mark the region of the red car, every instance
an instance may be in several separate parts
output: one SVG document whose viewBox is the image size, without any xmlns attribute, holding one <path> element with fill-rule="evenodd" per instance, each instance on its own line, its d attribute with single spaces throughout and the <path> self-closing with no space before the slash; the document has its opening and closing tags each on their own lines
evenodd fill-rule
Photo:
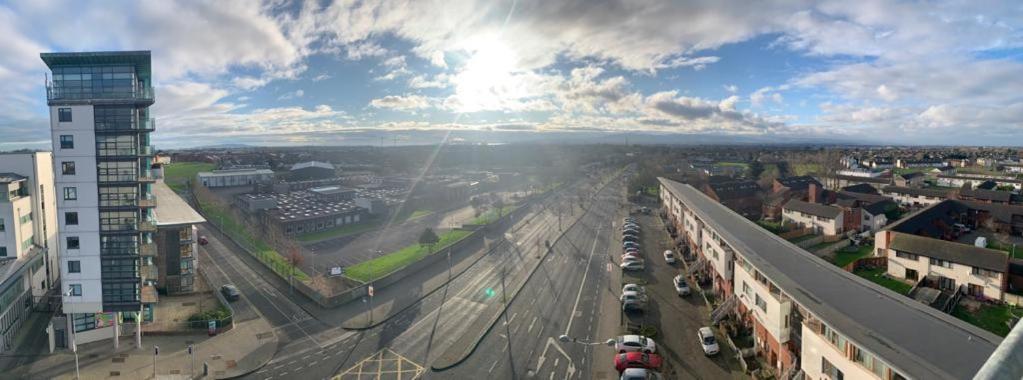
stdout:
<svg viewBox="0 0 1023 380">
<path fill-rule="evenodd" d="M 206 237 L 204 236 L 200 236 L 198 240 L 198 243 L 201 245 L 207 245 L 208 243 L 208 241 Z"/>
<path fill-rule="evenodd" d="M 657 354 L 650 354 L 639 352 L 628 352 L 626 353 L 616 354 L 614 361 L 616 370 L 621 373 L 628 368 L 643 368 L 653 370 L 659 370 L 662 364 L 662 358 Z"/>
</svg>

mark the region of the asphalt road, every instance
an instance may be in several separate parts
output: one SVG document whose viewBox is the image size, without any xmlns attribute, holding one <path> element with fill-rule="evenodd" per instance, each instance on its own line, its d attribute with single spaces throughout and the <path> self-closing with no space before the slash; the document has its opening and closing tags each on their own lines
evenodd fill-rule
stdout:
<svg viewBox="0 0 1023 380">
<path fill-rule="evenodd" d="M 491 251 L 444 287 L 426 296 L 381 325 L 368 330 L 349 333 L 334 327 L 284 344 L 272 362 L 248 378 L 325 378 L 372 357 L 384 347 L 408 359 L 411 364 L 425 368 L 455 341 L 470 323 L 500 302 L 501 273 L 504 269 L 504 287 L 510 291 L 525 281 L 529 271 L 537 261 L 536 254 L 546 240 L 554 241 L 558 233 L 558 208 L 562 208 L 561 223 L 566 229 L 572 219 L 565 202 L 569 199 L 553 196 L 530 208 L 530 213 L 510 229 L 510 240 L 500 239 L 493 243 Z M 338 309 L 313 313 L 318 319 L 338 324 L 363 310 L 360 304 L 351 304 Z M 561 190 L 562 194 L 574 194 L 578 187 L 571 187 Z M 421 291 L 416 284 L 408 284 L 414 293 Z M 495 294 L 487 295 L 486 288 L 495 289 Z M 431 372 L 426 372 L 423 377 L 431 378 Z M 576 206 L 577 216 L 583 211 Z M 593 184 L 576 184 L 585 187 Z"/>
</svg>

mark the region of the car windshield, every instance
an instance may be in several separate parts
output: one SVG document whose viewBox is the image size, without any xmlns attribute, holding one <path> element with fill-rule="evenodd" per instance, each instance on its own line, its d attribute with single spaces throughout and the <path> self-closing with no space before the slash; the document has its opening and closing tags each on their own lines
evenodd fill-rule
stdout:
<svg viewBox="0 0 1023 380">
<path fill-rule="evenodd" d="M 712 336 L 705 336 L 703 339 L 704 344 L 707 345 L 712 345 L 716 342 L 714 337 Z"/>
</svg>

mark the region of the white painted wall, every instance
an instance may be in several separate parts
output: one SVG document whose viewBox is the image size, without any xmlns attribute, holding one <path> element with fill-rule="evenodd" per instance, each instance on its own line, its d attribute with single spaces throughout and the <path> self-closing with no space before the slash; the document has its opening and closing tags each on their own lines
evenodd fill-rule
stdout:
<svg viewBox="0 0 1023 380">
<path fill-rule="evenodd" d="M 822 357 L 843 373 L 843 379 L 881 379 L 877 375 L 851 360 L 846 358 L 844 351 L 841 351 L 821 336 L 804 325 L 802 329 L 802 344 L 800 366 L 809 379 L 831 379 L 822 372 Z"/>
<path fill-rule="evenodd" d="M 49 268 L 47 287 L 56 283 L 59 277 L 59 247 L 56 200 L 56 192 L 54 186 L 54 172 L 51 152 L 35 152 L 33 153 L 21 153 L 0 155 L 0 172 L 13 172 L 28 177 L 27 183 L 30 188 L 30 195 L 32 199 L 33 226 L 36 245 L 46 248 L 45 256 L 47 261 L 45 267 Z M 40 286 L 37 280 L 32 286 Z"/>
<path fill-rule="evenodd" d="M 726 280 L 731 281 L 733 277 L 732 267 L 731 263 L 733 259 L 733 251 L 725 246 L 718 234 L 717 236 L 711 228 L 704 227 L 701 232 L 702 236 L 701 240 L 703 243 L 702 247 L 705 257 L 707 257 L 715 271 Z"/>
<path fill-rule="evenodd" d="M 95 140 L 93 106 L 70 106 L 72 110 L 72 122 L 58 122 L 58 108 L 64 108 L 69 106 L 50 106 L 50 111 L 53 152 L 54 172 L 60 173 L 60 162 L 75 161 L 76 174 L 72 176 L 56 175 L 55 182 L 57 213 L 62 220 L 65 212 L 74 211 L 79 213 L 79 226 L 59 231 L 58 237 L 60 242 L 60 270 L 63 282 L 62 294 L 66 292 L 71 284 L 82 284 L 82 297 L 63 296 L 64 313 L 93 313 L 102 311 L 102 296 L 99 247 L 98 193 L 96 171 Z M 67 250 L 63 243 L 70 236 L 78 236 L 82 248 L 75 250 Z M 60 135 L 74 135 L 74 149 L 60 149 Z M 80 260 L 82 269 L 81 273 L 71 274 L 67 272 L 67 260 Z M 65 187 L 77 187 L 77 200 L 64 200 L 63 196 Z"/>
<path fill-rule="evenodd" d="M 972 274 L 972 266 L 952 263 L 950 268 L 930 264 L 930 259 L 925 256 L 918 256 L 917 260 L 897 257 L 897 252 L 892 249 L 887 249 L 888 265 L 887 273 L 891 276 L 896 278 L 905 279 L 905 269 L 912 269 L 918 272 L 921 279 L 927 275 L 941 276 L 955 280 L 957 286 L 969 284 L 979 285 L 984 288 L 984 297 L 1001 300 L 1003 292 L 1001 288 L 1003 272 L 992 277 Z"/>
<path fill-rule="evenodd" d="M 735 270 L 734 287 L 735 293 L 748 310 L 751 310 L 754 317 L 780 344 L 789 341 L 790 328 L 785 318 L 791 314 L 792 302 L 787 300 L 783 301 L 771 293 L 768 288 L 759 282 L 741 265 L 737 264 Z M 757 294 L 763 299 L 767 307 L 766 312 L 757 306 L 755 301 Z"/>
<path fill-rule="evenodd" d="M 839 214 L 835 219 L 829 219 L 817 216 L 806 214 L 788 209 L 783 209 L 783 222 L 790 222 L 805 227 L 813 228 L 820 233 L 826 235 L 836 235 L 842 233 L 843 218 L 843 214 Z"/>
</svg>

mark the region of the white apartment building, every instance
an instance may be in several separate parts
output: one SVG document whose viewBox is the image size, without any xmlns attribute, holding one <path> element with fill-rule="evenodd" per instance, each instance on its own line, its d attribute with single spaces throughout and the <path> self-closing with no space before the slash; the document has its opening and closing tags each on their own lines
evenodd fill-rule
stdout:
<svg viewBox="0 0 1023 380">
<path fill-rule="evenodd" d="M 903 206 L 921 207 L 937 203 L 947 199 L 948 191 L 937 189 L 913 188 L 894 186 L 886 186 L 881 189 L 882 195 L 891 199 Z"/>
<path fill-rule="evenodd" d="M 74 326 L 78 343 L 120 335 L 118 322 L 128 317 L 137 320 L 141 312 L 143 287 L 153 285 L 142 281 L 142 257 L 154 255 L 152 209 L 156 204 L 151 187 L 155 179 L 150 169 L 153 155 L 149 134 L 156 127 L 148 109 L 154 102 L 152 87 L 150 52 L 145 51 L 119 52 L 43 53 L 41 58 L 51 71 L 51 79 L 46 85 L 52 138 L 58 213 L 61 217 L 60 242 L 60 262 L 64 313 L 70 316 L 68 324 Z"/>
<path fill-rule="evenodd" d="M 735 305 L 734 318 L 752 325 L 757 352 L 781 374 L 779 378 L 900 380 L 905 379 L 957 379 L 973 377 L 1001 341 L 999 337 L 836 267 L 766 230 L 710 198 L 692 186 L 661 178 L 660 196 L 669 222 L 701 260 L 711 260 L 705 249 L 707 237 L 715 240 L 715 245 L 730 248 L 734 258 L 728 263 L 733 272 L 731 283 L 716 288 L 717 298 L 726 300 L 712 314 L 712 319 L 727 305 Z M 706 265 L 707 270 L 718 272 L 717 266 Z"/>
<path fill-rule="evenodd" d="M 28 178 L 24 184 L 30 189 L 29 193 L 32 199 L 31 206 L 35 239 L 35 244 L 43 248 L 43 263 L 47 281 L 44 288 L 49 289 L 58 283 L 60 273 L 59 268 L 58 219 L 56 207 L 56 194 L 54 186 L 53 160 L 51 152 L 35 152 L 31 153 L 20 153 L 0 154 L 0 172 L 14 173 Z M 42 296 L 36 293 L 36 297 Z"/>
<path fill-rule="evenodd" d="M 803 228 L 811 228 L 816 234 L 831 235 L 837 235 L 843 232 L 843 210 L 837 207 L 814 203 L 810 203 L 795 199 L 786 203 L 782 211 L 783 222 L 795 224 Z"/>
<path fill-rule="evenodd" d="M 0 353 L 13 349 L 13 341 L 20 327 L 29 316 L 33 305 L 37 302 L 46 302 L 46 296 L 52 284 L 46 273 L 46 252 L 43 246 L 47 241 L 47 233 L 56 231 L 43 229 L 45 213 L 35 213 L 34 209 L 41 205 L 37 200 L 45 199 L 39 191 L 48 187 L 34 188 L 29 178 L 16 173 L 0 173 Z"/>
</svg>

